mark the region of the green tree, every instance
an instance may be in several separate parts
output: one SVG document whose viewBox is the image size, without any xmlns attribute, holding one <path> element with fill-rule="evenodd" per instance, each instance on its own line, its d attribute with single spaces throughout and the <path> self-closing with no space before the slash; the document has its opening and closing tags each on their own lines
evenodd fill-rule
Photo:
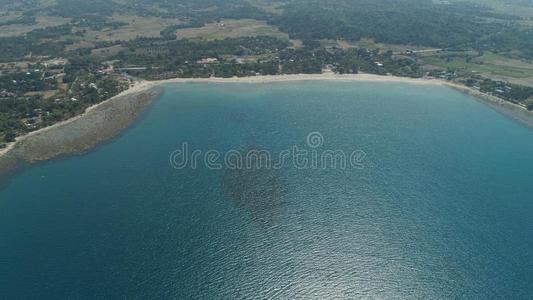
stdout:
<svg viewBox="0 0 533 300">
<path fill-rule="evenodd" d="M 9 131 L 5 133 L 4 137 L 4 141 L 8 143 L 10 142 L 14 142 L 16 137 L 16 134 L 14 132 L 10 131 Z"/>
<path fill-rule="evenodd" d="M 527 108 L 529 111 L 533 111 L 533 100 L 530 100 L 527 104 Z"/>
</svg>

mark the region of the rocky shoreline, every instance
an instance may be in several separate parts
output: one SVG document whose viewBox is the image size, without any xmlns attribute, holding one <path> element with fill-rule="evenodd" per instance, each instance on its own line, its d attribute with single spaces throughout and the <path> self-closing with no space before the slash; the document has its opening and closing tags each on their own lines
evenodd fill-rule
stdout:
<svg viewBox="0 0 533 300">
<path fill-rule="evenodd" d="M 0 155 L 0 177 L 14 171 L 22 164 L 31 164 L 65 155 L 72 155 L 82 153 L 91 149 L 97 145 L 113 138 L 137 119 L 145 109 L 161 92 L 161 88 L 151 86 L 146 88 L 134 88 L 90 108 L 82 115 L 29 134 L 20 138 Z"/>
<path fill-rule="evenodd" d="M 486 94 L 471 88 L 457 84 L 445 82 L 446 85 L 452 88 L 469 95 L 474 97 L 473 98 L 486 104 L 502 114 L 518 122 L 531 128 L 533 128 L 533 111 L 529 111 L 524 107 L 494 96 Z"/>
</svg>

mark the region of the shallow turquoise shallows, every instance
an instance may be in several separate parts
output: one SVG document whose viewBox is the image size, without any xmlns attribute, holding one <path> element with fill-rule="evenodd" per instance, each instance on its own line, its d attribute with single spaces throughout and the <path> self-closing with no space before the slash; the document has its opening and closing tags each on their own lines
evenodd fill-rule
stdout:
<svg viewBox="0 0 533 300">
<path fill-rule="evenodd" d="M 0 299 L 170 298 L 174 299 L 293 298 L 484 299 L 527 299 L 533 295 L 533 131 L 505 117 L 476 100 L 443 86 L 390 83 L 295 82 L 264 84 L 168 84 L 163 95 L 136 124 L 119 137 L 84 155 L 44 163 L 23 170 L 3 184 L 0 194 Z M 190 151 L 218 150 L 222 155 L 259 149 L 274 153 L 272 162 L 280 162 L 277 154 L 295 147 L 321 156 L 325 150 L 359 153 L 356 166 L 299 168 L 288 162 L 281 168 L 207 169 L 202 156 L 196 168 L 172 168 L 169 157 L 186 142 Z"/>
</svg>

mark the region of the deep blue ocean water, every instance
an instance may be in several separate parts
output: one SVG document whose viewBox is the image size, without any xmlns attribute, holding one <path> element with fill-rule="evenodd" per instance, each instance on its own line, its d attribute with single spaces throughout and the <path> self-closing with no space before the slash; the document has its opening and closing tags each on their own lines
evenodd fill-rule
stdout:
<svg viewBox="0 0 533 300">
<path fill-rule="evenodd" d="M 16 174 L 0 190 L 0 299 L 171 298 L 175 299 L 264 298 L 284 299 L 305 298 L 527 299 L 533 297 L 533 131 L 500 115 L 490 108 L 454 90 L 439 86 L 381 83 L 302 82 L 266 84 L 186 84 L 165 86 L 165 92 L 140 121 L 118 138 L 84 155 L 43 163 Z M 201 161 L 196 168 L 174 169 L 168 156 L 186 142 L 192 150 L 245 151 L 259 148 L 275 154 L 295 146 L 310 150 L 306 138 L 310 132 L 320 132 L 324 142 L 314 150 L 362 151 L 366 153 L 361 168 L 296 168 L 290 164 L 278 169 L 207 169 Z"/>
</svg>

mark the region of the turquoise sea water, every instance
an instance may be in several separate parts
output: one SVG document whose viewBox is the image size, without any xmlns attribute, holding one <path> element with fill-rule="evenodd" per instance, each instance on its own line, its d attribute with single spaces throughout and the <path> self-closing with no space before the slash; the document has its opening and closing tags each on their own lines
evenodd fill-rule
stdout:
<svg viewBox="0 0 533 300">
<path fill-rule="evenodd" d="M 509 120 L 488 107 L 446 87 L 383 83 L 302 82 L 251 85 L 243 84 L 192 84 L 170 85 L 141 121 L 114 140 L 85 155 L 48 162 L 27 169 L 10 179 L 0 191 L 0 299 L 169 298 L 177 299 L 260 298 L 325 298 L 526 299 L 533 295 L 533 131 Z M 363 168 L 316 168 L 298 169 L 290 165 L 280 169 L 211 170 L 200 163 L 197 168 L 174 169 L 168 157 L 186 141 L 191 149 L 220 151 L 262 149 L 277 153 L 295 146 L 310 150 L 305 139 L 310 132 L 320 132 L 324 143 L 317 150 L 364 151 Z"/>
</svg>

